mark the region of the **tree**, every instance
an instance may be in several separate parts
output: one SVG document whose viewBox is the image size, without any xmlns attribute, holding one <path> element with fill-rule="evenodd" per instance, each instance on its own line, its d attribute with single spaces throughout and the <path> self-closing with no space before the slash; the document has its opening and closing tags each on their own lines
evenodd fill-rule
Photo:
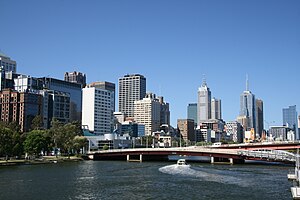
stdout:
<svg viewBox="0 0 300 200">
<path fill-rule="evenodd" d="M 21 135 L 19 133 L 15 132 L 13 132 L 12 140 L 13 139 L 12 155 L 19 157 L 21 157 L 21 155 L 22 155 L 24 151 L 23 144 L 23 137 L 21 137 Z"/>
<path fill-rule="evenodd" d="M 103 150 L 108 150 L 109 148 L 109 147 L 106 143 L 103 147 Z"/>
<path fill-rule="evenodd" d="M 68 157 L 70 157 L 70 153 L 74 145 L 74 139 L 77 133 L 77 127 L 74 125 L 70 123 L 63 125 L 63 133 L 60 138 L 61 139 L 60 143 L 62 148 L 64 152 L 68 154 Z"/>
<path fill-rule="evenodd" d="M 57 147 L 58 149 L 61 145 L 61 140 L 62 134 L 64 130 L 63 129 L 63 123 L 62 123 L 58 120 L 54 118 L 53 118 L 51 122 L 51 127 L 49 131 L 47 133 L 48 137 L 51 138 L 51 143 L 50 145 L 56 149 L 54 150 L 56 157 L 57 155 Z"/>
<path fill-rule="evenodd" d="M 0 155 L 4 155 L 6 158 L 7 161 L 9 155 L 12 155 L 13 145 L 13 131 L 11 129 L 4 127 L 0 127 Z"/>
<path fill-rule="evenodd" d="M 38 155 L 43 151 L 47 150 L 50 141 L 47 139 L 46 135 L 46 131 L 42 130 L 34 130 L 30 132 L 29 132 L 24 142 L 24 150 L 30 155 Z"/>
<path fill-rule="evenodd" d="M 42 130 L 43 128 L 43 119 L 41 115 L 38 115 L 34 117 L 32 121 L 31 126 L 32 130 Z"/>
<path fill-rule="evenodd" d="M 73 147 L 77 153 L 78 154 L 80 150 L 81 149 L 87 146 L 87 142 L 88 142 L 86 138 L 83 136 L 75 136 L 75 138 L 73 140 Z"/>
</svg>

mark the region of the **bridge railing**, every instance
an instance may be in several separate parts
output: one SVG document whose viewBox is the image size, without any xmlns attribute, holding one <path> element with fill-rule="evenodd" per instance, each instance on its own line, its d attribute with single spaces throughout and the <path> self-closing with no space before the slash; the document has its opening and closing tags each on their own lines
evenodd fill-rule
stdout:
<svg viewBox="0 0 300 200">
<path fill-rule="evenodd" d="M 296 160 L 296 155 L 292 153 L 286 151 L 276 150 L 262 149 L 264 150 L 255 151 L 257 150 L 242 150 L 238 151 L 238 154 L 244 156 L 256 158 L 260 158 L 274 160 L 286 161 L 295 162 Z"/>
</svg>

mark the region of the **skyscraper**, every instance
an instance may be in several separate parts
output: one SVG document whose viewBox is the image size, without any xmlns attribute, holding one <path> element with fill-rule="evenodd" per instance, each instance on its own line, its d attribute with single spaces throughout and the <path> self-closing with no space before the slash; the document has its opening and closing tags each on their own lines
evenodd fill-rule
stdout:
<svg viewBox="0 0 300 200">
<path fill-rule="evenodd" d="M 257 130 L 256 134 L 259 134 L 260 137 L 262 137 L 262 134 L 264 127 L 263 105 L 263 101 L 260 99 L 256 99 L 256 132 Z"/>
<path fill-rule="evenodd" d="M 194 121 L 195 128 L 197 125 L 198 120 L 197 113 L 197 103 L 190 103 L 189 105 L 188 103 L 187 112 L 187 119 L 193 119 Z"/>
<path fill-rule="evenodd" d="M 244 131 L 249 130 L 252 128 L 256 129 L 256 122 L 255 103 L 255 95 L 251 93 L 251 92 L 249 89 L 248 77 L 247 76 L 246 85 L 246 89 L 240 96 L 240 116 L 244 116 L 248 118 L 248 120 L 247 127 L 244 127 Z"/>
<path fill-rule="evenodd" d="M 160 116 L 160 125 L 164 125 L 163 124 L 170 126 L 170 116 L 169 103 L 165 102 L 164 103 L 164 98 L 161 96 L 158 97 L 158 98 L 160 105 L 161 109 L 160 114 L 161 118 Z"/>
<path fill-rule="evenodd" d="M 298 123 L 297 119 L 298 115 L 297 114 L 296 105 L 292 106 L 289 106 L 289 108 L 283 108 L 283 125 L 286 125 L 294 131 L 296 136 L 296 139 L 299 139 L 298 130 Z"/>
<path fill-rule="evenodd" d="M 155 94 L 149 93 L 141 100 L 135 101 L 134 104 L 134 117 L 135 121 L 139 124 L 144 124 L 145 126 L 145 133 L 146 135 L 150 135 L 154 132 L 159 130 L 160 126 L 160 122 L 161 114 L 160 116 L 161 110 L 161 105 L 159 101 L 155 96 Z"/>
<path fill-rule="evenodd" d="M 205 121 L 209 119 L 211 119 L 211 92 L 207 85 L 205 78 L 204 77 L 202 85 L 198 90 L 198 111 L 197 116 L 198 114 L 198 120 L 197 124 L 199 125 L 201 121 Z"/>
<path fill-rule="evenodd" d="M 213 98 L 211 101 L 211 119 L 222 119 L 221 106 L 221 100 L 219 99 Z"/>
<path fill-rule="evenodd" d="M 82 119 L 82 125 L 87 125 L 91 131 L 92 131 L 97 135 L 101 135 L 109 133 L 112 133 L 113 129 L 113 114 L 115 106 L 114 107 L 115 101 L 115 97 L 114 90 L 110 90 L 103 88 L 99 87 L 95 87 L 95 84 L 91 84 L 81 90 L 83 91 L 83 98 Z M 112 86 L 115 84 L 106 82 L 107 84 Z"/>
<path fill-rule="evenodd" d="M 70 99 L 70 121 L 76 121 L 74 120 L 80 121 L 82 117 L 81 118 L 82 108 L 82 87 L 81 85 L 77 83 L 73 83 L 65 81 L 52 78 L 44 77 L 43 78 L 39 78 L 39 79 L 43 84 L 43 88 L 49 90 L 57 91 L 65 93 L 69 93 Z"/>
<path fill-rule="evenodd" d="M 134 102 L 138 100 L 140 100 L 144 98 L 146 93 L 146 79 L 143 75 L 137 74 L 133 74 L 131 75 L 125 75 L 124 77 L 120 78 L 119 79 L 119 112 L 123 112 L 127 117 L 134 117 Z"/>
<path fill-rule="evenodd" d="M 89 87 L 93 87 L 105 90 L 111 91 L 113 106 L 113 110 L 115 110 L 115 84 L 113 83 L 108 82 L 104 81 L 97 81 L 99 82 L 94 82 L 90 84 L 89 83 Z"/>
<path fill-rule="evenodd" d="M 68 82 L 77 83 L 82 85 L 82 87 L 85 87 L 86 83 L 86 75 L 84 73 L 73 71 L 75 72 L 65 72 L 64 80 Z"/>
</svg>

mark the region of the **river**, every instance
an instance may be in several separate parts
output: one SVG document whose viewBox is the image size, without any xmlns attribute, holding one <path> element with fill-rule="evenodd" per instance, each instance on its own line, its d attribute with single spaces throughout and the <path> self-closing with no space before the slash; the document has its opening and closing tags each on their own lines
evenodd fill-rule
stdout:
<svg viewBox="0 0 300 200">
<path fill-rule="evenodd" d="M 176 162 L 148 162 L 138 163 L 122 161 L 85 161 L 81 162 L 72 162 L 52 164 L 36 165 L 28 165 L 4 167 L 0 167 L 0 200 L 19 199 L 41 200 L 86 199 L 194 199 L 261 199 L 265 200 L 270 199 L 291 199 L 290 187 L 294 184 L 286 179 L 289 171 L 293 170 L 293 166 L 275 165 L 261 165 L 253 164 L 231 165 L 213 165 L 206 163 L 191 163 L 191 167 L 180 169 L 173 164 Z"/>
</svg>

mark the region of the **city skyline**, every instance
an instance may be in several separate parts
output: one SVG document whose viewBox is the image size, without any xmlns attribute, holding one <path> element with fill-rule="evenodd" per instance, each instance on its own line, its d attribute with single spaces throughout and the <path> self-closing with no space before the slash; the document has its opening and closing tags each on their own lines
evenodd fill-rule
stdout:
<svg viewBox="0 0 300 200">
<path fill-rule="evenodd" d="M 17 62 L 17 72 L 23 74 L 39 77 L 49 76 L 63 80 L 64 72 L 79 71 L 86 74 L 88 83 L 99 81 L 108 81 L 117 84 L 119 78 L 126 74 L 143 74 L 147 79 L 147 90 L 162 96 L 170 103 L 171 123 L 175 127 L 177 119 L 186 118 L 186 108 L 189 103 L 197 102 L 197 88 L 201 86 L 202 74 L 205 74 L 210 88 L 222 101 L 222 115 L 225 121 L 234 121 L 239 114 L 239 96 L 244 90 L 245 75 L 249 73 L 250 89 L 256 96 L 264 101 L 264 117 L 267 122 L 265 129 L 272 125 L 282 125 L 282 108 L 294 105 L 300 106 L 297 91 L 297 80 L 300 73 L 300 60 L 299 56 L 300 44 L 298 37 L 300 33 L 299 22 L 299 12 L 300 2 L 294 0 L 287 3 L 283 1 L 253 1 L 249 2 L 229 1 L 225 2 L 217 1 L 206 2 L 202 1 L 191 1 L 184 3 L 179 1 L 147 2 L 132 1 L 113 3 L 106 1 L 85 3 L 66 1 L 39 2 L 35 1 L 21 2 L 3 1 L 2 5 L 4 9 L 0 16 L 3 21 L 3 28 L 0 37 L 1 51 Z M 278 95 L 283 91 L 286 95 Z M 14 9 L 14 15 L 9 14 Z"/>
</svg>

